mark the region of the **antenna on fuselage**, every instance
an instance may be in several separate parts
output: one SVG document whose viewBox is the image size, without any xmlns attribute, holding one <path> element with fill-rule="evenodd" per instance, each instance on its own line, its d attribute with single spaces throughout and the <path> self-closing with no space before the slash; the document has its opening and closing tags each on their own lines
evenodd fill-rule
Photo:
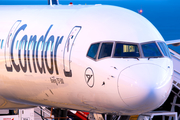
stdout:
<svg viewBox="0 0 180 120">
<path fill-rule="evenodd" d="M 59 4 L 58 0 L 48 0 L 48 5 L 58 5 Z"/>
</svg>

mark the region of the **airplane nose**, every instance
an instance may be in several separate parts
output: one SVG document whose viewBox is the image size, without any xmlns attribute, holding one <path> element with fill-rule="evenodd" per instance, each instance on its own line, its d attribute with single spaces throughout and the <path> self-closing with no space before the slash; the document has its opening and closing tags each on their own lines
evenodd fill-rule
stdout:
<svg viewBox="0 0 180 120">
<path fill-rule="evenodd" d="M 161 67 L 161 66 L 153 64 L 137 64 L 127 67 L 126 69 L 122 70 L 119 76 L 118 81 L 118 91 L 121 98 L 128 107 L 127 106 L 128 109 L 145 110 L 152 110 L 160 106 L 167 98 L 168 97 L 171 90 L 172 84 L 172 80 L 171 71 L 169 67 L 167 67 L 167 69 Z"/>
</svg>

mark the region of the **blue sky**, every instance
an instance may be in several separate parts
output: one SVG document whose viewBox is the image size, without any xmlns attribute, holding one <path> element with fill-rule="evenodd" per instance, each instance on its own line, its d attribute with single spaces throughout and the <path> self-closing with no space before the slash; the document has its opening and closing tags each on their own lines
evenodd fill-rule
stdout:
<svg viewBox="0 0 180 120">
<path fill-rule="evenodd" d="M 73 2 L 78 4 L 93 3 L 91 4 L 101 3 L 112 4 L 120 2 L 130 2 L 130 3 L 134 2 L 138 3 L 136 2 L 142 2 L 142 3 L 146 2 L 151 3 L 149 2 L 164 3 L 170 1 L 179 1 L 177 0 L 59 0 L 59 3 L 62 4 L 69 4 L 67 3 Z M 47 4 L 47 0 L 0 0 L 0 5 L 11 4 L 11 5 L 16 4 L 39 4 L 37 5 L 41 4 L 45 4 L 43 5 Z"/>
</svg>

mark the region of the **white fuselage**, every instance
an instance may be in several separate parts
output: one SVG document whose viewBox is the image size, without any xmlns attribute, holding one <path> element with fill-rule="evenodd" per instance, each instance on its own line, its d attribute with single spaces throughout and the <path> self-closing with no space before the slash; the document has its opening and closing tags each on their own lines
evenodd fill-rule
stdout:
<svg viewBox="0 0 180 120">
<path fill-rule="evenodd" d="M 140 15 L 129 10 L 120 7 L 97 5 L 99 6 L 60 6 L 0 6 L 0 48 L 0 97 L 12 102 L 30 105 L 38 105 L 58 107 L 92 112 L 121 114 L 128 115 L 138 114 L 152 110 L 159 107 L 167 98 L 171 90 L 172 84 L 172 79 L 173 67 L 171 58 L 166 56 L 158 43 L 162 43 L 165 41 L 155 27 L 146 19 Z M 142 49 L 147 48 L 146 43 L 152 43 L 157 46 L 160 56 L 146 56 Z M 110 55 L 105 55 L 99 58 L 101 51 L 101 47 L 108 44 L 111 49 Z M 128 52 L 127 56 L 120 56 L 116 50 L 120 45 L 124 45 L 123 50 L 127 47 L 124 52 Z M 93 50 L 89 54 L 91 44 L 96 44 L 97 50 L 95 55 Z M 8 108 L 2 102 L 0 108 Z M 137 51 L 133 53 L 134 49 L 138 49 Z M 115 52 L 118 55 L 115 57 Z"/>
</svg>

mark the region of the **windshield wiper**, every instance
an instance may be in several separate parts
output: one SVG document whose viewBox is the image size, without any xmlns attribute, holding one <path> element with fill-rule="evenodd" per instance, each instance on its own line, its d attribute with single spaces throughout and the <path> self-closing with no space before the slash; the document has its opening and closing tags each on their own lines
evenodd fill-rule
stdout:
<svg viewBox="0 0 180 120">
<path fill-rule="evenodd" d="M 133 58 L 139 60 L 139 58 L 137 57 L 121 57 L 124 58 Z"/>
<path fill-rule="evenodd" d="M 156 56 L 152 57 L 148 57 L 148 60 L 150 60 L 150 58 L 159 58 Z"/>
<path fill-rule="evenodd" d="M 140 59 L 137 57 L 132 57 L 134 58 L 138 60 Z"/>
</svg>

